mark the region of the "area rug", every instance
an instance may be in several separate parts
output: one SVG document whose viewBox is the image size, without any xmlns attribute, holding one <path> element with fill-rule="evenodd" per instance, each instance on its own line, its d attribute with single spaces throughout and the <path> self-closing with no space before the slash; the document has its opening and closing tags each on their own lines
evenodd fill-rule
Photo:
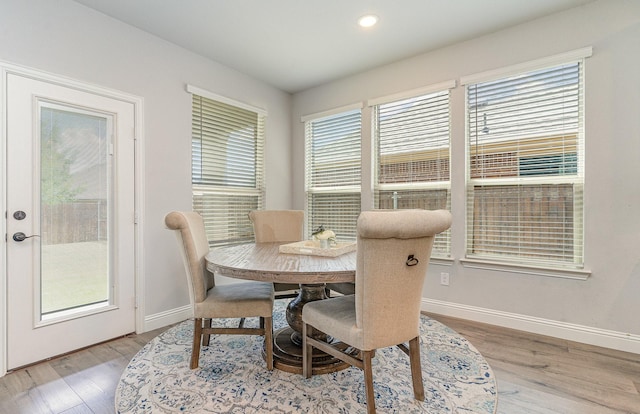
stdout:
<svg viewBox="0 0 640 414">
<path fill-rule="evenodd" d="M 259 336 L 229 335 L 212 336 L 210 346 L 202 348 L 199 369 L 189 370 L 193 322 L 189 320 L 172 327 L 145 345 L 131 361 L 122 375 L 116 390 L 115 405 L 117 413 L 228 413 L 241 414 L 276 413 L 366 413 L 365 396 L 362 371 L 353 367 L 334 373 L 314 376 L 309 379 L 279 370 L 267 371 L 262 355 L 263 338 Z M 414 400 L 408 357 L 396 347 L 377 350 L 373 363 L 374 390 L 378 413 L 495 413 L 497 404 L 496 382 L 491 368 L 479 352 L 464 338 L 446 326 L 423 315 L 421 319 L 421 359 L 426 399 L 422 402 Z M 274 309 L 274 328 L 286 327 L 284 311 L 287 301 L 277 300 Z"/>
</svg>

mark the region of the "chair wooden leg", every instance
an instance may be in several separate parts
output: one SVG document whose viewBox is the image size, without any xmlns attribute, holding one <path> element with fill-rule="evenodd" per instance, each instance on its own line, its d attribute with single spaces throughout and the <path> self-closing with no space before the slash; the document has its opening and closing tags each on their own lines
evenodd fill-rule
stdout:
<svg viewBox="0 0 640 414">
<path fill-rule="evenodd" d="M 270 317 L 268 318 L 261 318 L 262 324 L 264 325 L 265 333 L 265 339 L 267 367 L 269 371 L 273 370 L 274 366 L 273 353 L 273 327 L 272 318 Z"/>
<path fill-rule="evenodd" d="M 203 340 L 202 345 L 205 346 L 209 346 L 210 342 L 210 334 L 207 334 L 203 335 Z M 210 318 L 208 318 L 204 320 L 205 322 L 205 327 L 207 328 L 211 328 L 212 324 L 212 319 Z"/>
<path fill-rule="evenodd" d="M 194 331 L 192 351 L 190 364 L 190 368 L 193 369 L 198 368 L 199 364 L 199 358 L 202 336 L 202 318 L 194 318 Z"/>
<path fill-rule="evenodd" d="M 307 337 L 313 333 L 313 327 L 303 322 L 302 330 L 303 329 L 302 335 L 303 341 L 302 347 L 303 361 L 303 376 L 306 378 L 310 378 L 312 374 L 312 355 L 313 349 L 312 345 L 308 344 Z"/>
<path fill-rule="evenodd" d="M 418 336 L 409 341 L 409 352 L 411 371 L 414 393 L 415 400 L 424 401 L 425 397 L 423 382 L 420 358 L 420 341 Z"/>
<path fill-rule="evenodd" d="M 373 383 L 372 365 L 373 351 L 362 351 L 362 357 L 364 376 L 366 401 L 368 414 L 376 414 L 375 401 L 375 397 Z"/>
</svg>

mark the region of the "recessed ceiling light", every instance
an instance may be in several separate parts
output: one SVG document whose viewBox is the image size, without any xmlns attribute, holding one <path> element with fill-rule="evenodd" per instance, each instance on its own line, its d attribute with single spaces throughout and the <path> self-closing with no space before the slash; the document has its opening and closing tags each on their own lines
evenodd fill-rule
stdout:
<svg viewBox="0 0 640 414">
<path fill-rule="evenodd" d="M 358 24 L 362 27 L 371 27 L 375 25 L 378 21 L 378 16 L 374 15 L 364 15 L 358 19 Z"/>
</svg>

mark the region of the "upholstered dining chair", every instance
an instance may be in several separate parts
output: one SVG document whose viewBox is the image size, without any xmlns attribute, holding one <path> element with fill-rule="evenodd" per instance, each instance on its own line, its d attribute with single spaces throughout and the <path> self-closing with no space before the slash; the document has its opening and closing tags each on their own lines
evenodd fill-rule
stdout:
<svg viewBox="0 0 640 414">
<path fill-rule="evenodd" d="M 261 335 L 265 337 L 266 362 L 268 371 L 273 369 L 273 322 L 272 318 L 274 295 L 272 283 L 258 282 L 237 283 L 217 286 L 213 274 L 206 269 L 205 257 L 209 250 L 209 244 L 206 236 L 203 219 L 198 212 L 183 212 L 173 211 L 164 216 L 167 228 L 175 231 L 183 259 L 194 317 L 194 332 L 190 368 L 194 369 L 198 367 L 201 344 L 208 345 L 211 334 Z M 212 327 L 211 320 L 218 318 L 240 318 L 239 327 Z M 244 320 L 248 317 L 259 317 L 259 328 L 244 328 Z"/>
<path fill-rule="evenodd" d="M 362 212 L 357 221 L 357 254 L 355 294 L 307 303 L 303 309 L 303 375 L 308 379 L 312 373 L 311 365 L 313 348 L 317 348 L 364 371 L 367 413 L 375 413 L 372 361 L 376 349 L 396 345 L 409 356 L 414 396 L 418 401 L 425 399 L 420 362 L 419 322 L 422 291 L 435 235 L 449 228 L 451 223 L 451 214 L 444 210 L 375 210 Z M 347 355 L 322 339 L 324 333 L 360 351 L 357 357 Z"/>
<path fill-rule="evenodd" d="M 249 213 L 249 217 L 253 225 L 256 242 L 276 242 L 289 243 L 303 240 L 304 222 L 304 211 L 300 210 L 254 210 Z M 294 297 L 298 294 L 286 294 L 277 292 L 286 292 L 299 290 L 299 284 L 279 283 L 274 283 L 274 289 L 278 297 Z"/>
</svg>

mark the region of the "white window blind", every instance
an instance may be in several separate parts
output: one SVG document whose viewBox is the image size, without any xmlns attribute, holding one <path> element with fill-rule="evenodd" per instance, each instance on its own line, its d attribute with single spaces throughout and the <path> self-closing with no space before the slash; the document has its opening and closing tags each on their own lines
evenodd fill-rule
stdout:
<svg viewBox="0 0 640 414">
<path fill-rule="evenodd" d="M 584 184 L 583 79 L 583 61 L 579 61 L 528 72 L 491 81 L 467 85 L 467 135 L 468 139 L 467 212 L 467 257 L 511 262 L 550 267 L 581 267 L 583 263 L 583 188 Z"/>
<path fill-rule="evenodd" d="M 373 125 L 376 159 L 375 202 L 377 208 L 386 209 L 408 209 L 415 208 L 431 210 L 440 209 L 450 209 L 450 95 L 448 90 L 442 91 L 373 106 Z M 432 253 L 433 257 L 450 257 L 450 244 L 451 234 L 449 230 L 436 236 Z"/>
<path fill-rule="evenodd" d="M 338 240 L 356 240 L 356 221 L 361 209 L 361 109 L 356 109 L 316 119 L 306 119 L 305 124 L 306 150 L 305 159 L 305 169 L 307 221 L 308 235 L 320 225 L 335 232 Z"/>
<path fill-rule="evenodd" d="M 264 191 L 263 162 L 264 155 L 265 115 L 247 108 L 193 94 L 192 107 L 192 173 L 193 209 L 201 213 L 204 219 L 208 238 L 211 245 L 219 245 L 239 243 L 253 240 L 253 229 L 247 214 L 252 210 L 263 208 Z"/>
</svg>

